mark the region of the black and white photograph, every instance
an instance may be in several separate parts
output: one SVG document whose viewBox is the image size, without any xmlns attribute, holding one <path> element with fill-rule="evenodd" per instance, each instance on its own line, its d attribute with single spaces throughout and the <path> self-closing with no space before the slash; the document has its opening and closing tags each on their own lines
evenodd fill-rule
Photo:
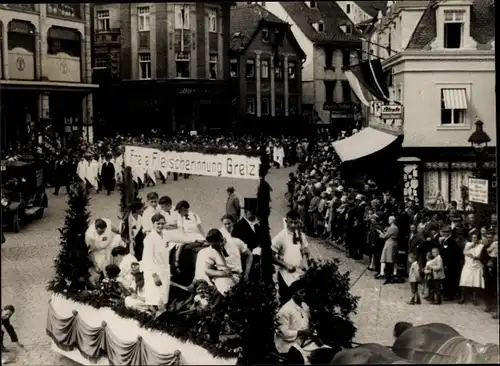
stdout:
<svg viewBox="0 0 500 366">
<path fill-rule="evenodd" d="M 495 0 L 246 1 L 43 3 L 0 3 L 0 121 L 2 366 L 155 365 L 301 365 L 428 364 L 500 364 L 496 84 L 495 61 Z"/>
</svg>

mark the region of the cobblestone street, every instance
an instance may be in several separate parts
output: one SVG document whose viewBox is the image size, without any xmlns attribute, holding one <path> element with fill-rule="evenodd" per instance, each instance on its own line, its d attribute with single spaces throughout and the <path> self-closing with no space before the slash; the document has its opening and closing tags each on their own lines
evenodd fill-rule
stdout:
<svg viewBox="0 0 500 366">
<path fill-rule="evenodd" d="M 63 190 L 60 196 L 49 195 L 49 206 L 43 219 L 24 227 L 19 234 L 6 233 L 6 243 L 2 245 L 2 305 L 12 304 L 17 308 L 12 322 L 26 350 L 19 352 L 17 365 L 72 365 L 73 362 L 62 358 L 51 350 L 49 338 L 45 333 L 48 296 L 45 288 L 53 273 L 52 264 L 58 250 L 58 229 L 63 223 L 66 206 L 66 197 Z M 381 286 L 380 281 L 374 280 L 371 272 L 365 272 L 353 286 L 353 293 L 361 297 L 355 321 L 358 328 L 356 342 L 378 342 L 389 345 L 392 341 L 392 327 L 396 321 L 409 321 L 414 323 L 443 322 L 454 327 L 466 337 L 483 343 L 498 342 L 498 324 L 478 306 L 452 304 L 411 306 L 406 304 L 409 294 L 409 284 Z M 242 196 L 254 197 L 257 189 L 257 181 L 204 177 L 192 177 L 187 180 L 172 182 L 170 177 L 166 184 L 144 189 L 140 193 L 143 198 L 147 192 L 155 190 L 161 195 L 169 195 L 175 201 L 185 199 L 191 204 L 192 210 L 200 215 L 205 229 L 220 226 L 219 218 L 224 212 L 227 186 L 233 185 Z M 287 210 L 284 198 L 285 183 L 291 169 L 271 170 L 268 183 L 274 188 L 272 206 L 271 226 L 274 235 L 282 228 L 282 219 Z M 326 244 L 314 243 L 312 250 L 314 256 L 326 258 L 340 257 L 342 261 L 342 270 L 350 271 L 352 281 L 356 280 L 366 267 L 366 263 L 345 258 L 342 252 Z M 105 217 L 117 222 L 119 194 L 115 193 L 111 196 L 91 194 L 92 218 Z M 6 347 L 12 347 L 10 341 L 6 335 Z"/>
</svg>

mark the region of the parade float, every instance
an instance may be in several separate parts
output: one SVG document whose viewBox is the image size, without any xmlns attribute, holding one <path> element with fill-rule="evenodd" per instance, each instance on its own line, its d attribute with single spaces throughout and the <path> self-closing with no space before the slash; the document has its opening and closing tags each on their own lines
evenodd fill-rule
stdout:
<svg viewBox="0 0 500 366">
<path fill-rule="evenodd" d="M 198 151 L 185 151 L 181 149 L 135 146 L 126 146 L 124 152 L 124 175 L 120 207 L 125 208 L 133 196 L 133 170 L 143 173 L 153 172 L 216 176 L 258 180 L 258 216 L 261 229 L 261 258 L 258 277 L 236 284 L 217 306 L 217 312 L 210 306 L 193 309 L 185 309 L 187 293 L 181 291 L 180 301 L 170 302 L 166 312 L 158 317 L 125 307 L 123 303 L 109 304 L 101 302 L 88 287 L 90 262 L 84 236 L 89 224 L 88 199 L 81 184 L 76 179 L 69 195 L 69 206 L 60 239 L 61 251 L 55 262 L 56 275 L 47 288 L 52 294 L 49 305 L 46 331 L 52 342 L 52 350 L 81 364 L 115 365 L 228 364 L 250 364 L 275 363 L 281 361 L 274 350 L 275 316 L 279 306 L 274 281 L 269 224 L 271 188 L 265 179 L 270 166 L 268 156 L 261 151 L 221 149 Z M 349 275 L 339 273 L 337 264 L 322 265 L 312 262 L 312 270 L 304 275 L 309 288 L 307 300 L 311 307 L 311 319 L 318 332 L 323 333 L 326 340 L 339 345 L 349 346 L 356 330 L 349 316 L 356 309 L 357 299 L 349 294 Z M 332 290 L 341 296 L 332 295 Z M 330 329 L 337 329 L 334 335 Z"/>
</svg>

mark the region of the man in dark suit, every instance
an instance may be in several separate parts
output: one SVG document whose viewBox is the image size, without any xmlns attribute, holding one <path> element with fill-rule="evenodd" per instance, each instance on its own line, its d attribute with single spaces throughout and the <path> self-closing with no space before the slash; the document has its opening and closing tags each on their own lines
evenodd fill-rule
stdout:
<svg viewBox="0 0 500 366">
<path fill-rule="evenodd" d="M 101 180 L 104 188 L 107 192 L 107 196 L 108 194 L 109 196 L 114 189 L 115 185 L 115 169 L 114 165 L 111 161 L 112 157 L 111 153 L 108 153 L 105 158 L 106 160 L 103 164 L 101 170 Z"/>
<path fill-rule="evenodd" d="M 446 278 L 443 283 L 444 297 L 452 302 L 456 298 L 459 288 L 459 284 L 463 259 L 462 251 L 456 241 L 451 234 L 451 226 L 444 226 L 441 230 L 442 242 L 442 246 L 440 247 L 440 251 L 443 262 Z"/>
<path fill-rule="evenodd" d="M 241 215 L 241 204 L 238 196 L 235 191 L 234 187 L 228 187 L 227 189 L 228 197 L 226 203 L 226 214 L 232 217 L 235 222 L 236 222 L 240 219 Z"/>
<path fill-rule="evenodd" d="M 55 163 L 54 170 L 54 176 L 55 180 L 54 185 L 54 196 L 58 196 L 61 185 L 66 187 L 66 191 L 68 194 L 70 187 L 71 179 L 70 175 L 71 171 L 71 167 L 67 155 L 61 154 Z"/>
<path fill-rule="evenodd" d="M 254 263 L 259 262 L 256 259 L 256 255 L 260 255 L 256 249 L 260 247 L 258 230 L 260 229 L 259 224 L 256 216 L 258 199 L 254 198 L 244 198 L 244 214 L 242 218 L 235 224 L 232 232 L 232 236 L 237 238 L 243 241 L 248 247 L 254 255 Z"/>
<path fill-rule="evenodd" d="M 411 224 L 410 227 L 410 231 L 408 241 L 408 253 L 417 253 L 418 249 L 420 246 L 425 240 L 424 236 L 420 233 L 417 231 L 417 227 L 415 224 Z"/>
</svg>

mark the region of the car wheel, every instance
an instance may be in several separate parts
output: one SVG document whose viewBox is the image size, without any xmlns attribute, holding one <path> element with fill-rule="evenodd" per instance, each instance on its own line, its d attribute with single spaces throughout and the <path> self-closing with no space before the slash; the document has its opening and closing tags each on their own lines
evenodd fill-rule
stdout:
<svg viewBox="0 0 500 366">
<path fill-rule="evenodd" d="M 43 217 L 44 213 L 44 208 L 41 208 L 38 212 L 36 216 L 36 219 L 41 219 Z"/>
<path fill-rule="evenodd" d="M 20 215 L 19 210 L 17 210 L 14 214 L 13 212 L 12 221 L 12 231 L 15 233 L 19 233 L 21 228 Z"/>
</svg>

